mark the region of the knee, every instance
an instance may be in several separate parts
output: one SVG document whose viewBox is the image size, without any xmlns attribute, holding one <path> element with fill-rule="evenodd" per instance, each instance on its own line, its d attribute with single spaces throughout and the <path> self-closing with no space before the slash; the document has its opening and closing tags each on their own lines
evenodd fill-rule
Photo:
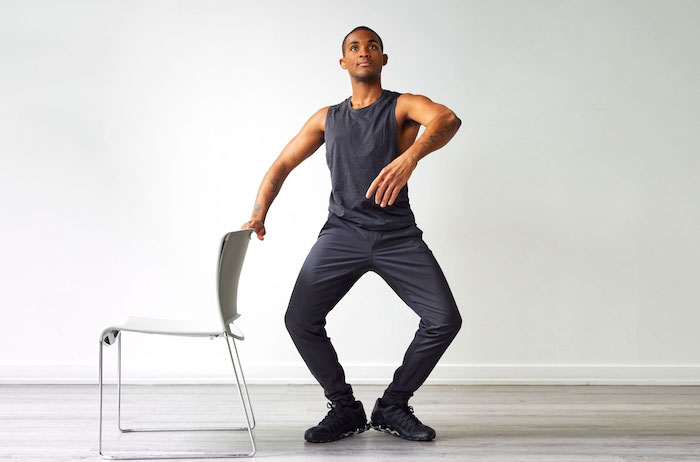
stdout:
<svg viewBox="0 0 700 462">
<path fill-rule="evenodd" d="M 456 308 L 455 309 L 454 314 L 449 318 L 445 326 L 446 335 L 453 337 L 458 333 L 461 328 L 462 322 L 462 318 Z"/>
<path fill-rule="evenodd" d="M 298 327 L 297 318 L 291 308 L 288 308 L 285 314 L 284 319 L 285 325 L 288 332 L 293 335 L 297 331 Z"/>
<path fill-rule="evenodd" d="M 310 335 L 316 335 L 319 330 L 323 328 L 324 322 L 311 317 L 303 310 L 296 309 L 290 305 L 285 313 L 284 320 L 286 328 L 289 333 L 292 337 L 296 337 Z"/>
<path fill-rule="evenodd" d="M 451 315 L 445 317 L 438 322 L 434 327 L 434 331 L 440 336 L 450 340 L 454 338 L 457 334 L 461 328 L 462 322 L 462 318 L 460 314 L 456 308 L 449 314 Z"/>
<path fill-rule="evenodd" d="M 462 324 L 462 318 L 460 314 L 456 309 L 455 312 L 455 318 L 452 324 L 452 331 L 455 336 L 458 333 L 461 328 Z"/>
</svg>

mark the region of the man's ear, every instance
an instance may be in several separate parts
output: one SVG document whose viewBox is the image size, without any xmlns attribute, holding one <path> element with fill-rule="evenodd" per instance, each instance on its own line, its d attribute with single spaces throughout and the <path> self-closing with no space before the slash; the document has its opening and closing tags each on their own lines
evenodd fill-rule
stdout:
<svg viewBox="0 0 700 462">
<path fill-rule="evenodd" d="M 388 56 L 387 54 L 383 54 L 383 65 L 386 65 L 388 61 Z"/>
<path fill-rule="evenodd" d="M 340 58 L 339 61 L 339 63 L 342 69 L 347 69 L 346 63 L 344 58 Z"/>
</svg>

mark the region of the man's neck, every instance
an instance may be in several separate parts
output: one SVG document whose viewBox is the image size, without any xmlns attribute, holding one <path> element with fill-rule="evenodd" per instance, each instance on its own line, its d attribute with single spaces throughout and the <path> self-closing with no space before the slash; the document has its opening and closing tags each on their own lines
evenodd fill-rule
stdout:
<svg viewBox="0 0 700 462">
<path fill-rule="evenodd" d="M 351 99 L 351 104 L 354 109 L 365 107 L 377 101 L 382 94 L 381 80 L 370 82 L 360 82 L 352 81 L 352 88 L 353 91 Z"/>
</svg>

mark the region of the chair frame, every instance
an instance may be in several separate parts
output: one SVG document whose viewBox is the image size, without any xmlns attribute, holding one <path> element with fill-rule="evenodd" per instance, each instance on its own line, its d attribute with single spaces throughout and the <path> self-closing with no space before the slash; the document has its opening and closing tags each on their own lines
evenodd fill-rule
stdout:
<svg viewBox="0 0 700 462">
<path fill-rule="evenodd" d="M 121 344 L 122 332 L 117 332 L 117 427 L 121 433 L 141 432 L 210 431 L 248 431 L 252 449 L 249 453 L 173 453 L 147 456 L 143 455 L 109 455 L 104 453 L 102 449 L 103 403 L 103 354 L 104 342 L 100 339 L 99 354 L 99 421 L 98 452 L 103 459 L 112 460 L 147 460 L 170 459 L 221 458 L 228 458 L 251 457 L 256 453 L 255 439 L 252 431 L 255 427 L 255 419 L 241 362 L 235 342 L 235 338 L 222 331 L 222 335 L 226 341 L 236 380 L 239 397 L 245 414 L 247 426 L 243 427 L 210 427 L 176 428 L 123 428 L 121 418 Z M 240 371 L 243 387 L 239 379 L 236 362 Z M 229 336 L 234 346 L 232 351 L 229 341 Z M 246 400 L 244 400 L 243 390 L 245 393 Z M 234 361 L 234 351 L 236 361 Z"/>
<path fill-rule="evenodd" d="M 189 333 L 143 332 L 122 327 L 106 328 L 99 337 L 99 411 L 98 452 L 103 459 L 112 460 L 146 460 L 171 459 L 224 458 L 233 458 L 250 457 L 257 453 L 253 431 L 255 427 L 255 419 L 246 381 L 235 341 L 237 336 L 230 331 L 230 324 L 226 324 L 225 329 L 220 332 L 195 332 Z M 234 372 L 238 393 L 246 420 L 247 426 L 241 427 L 226 427 L 150 428 L 123 428 L 121 418 L 121 383 L 122 367 L 121 352 L 122 334 L 127 331 L 152 334 L 207 337 L 211 339 L 222 336 L 226 342 L 229 356 Z M 117 428 L 121 433 L 142 432 L 211 431 L 247 431 L 250 437 L 251 447 L 251 452 L 220 452 L 198 453 L 166 453 L 154 455 L 130 454 L 104 454 L 102 447 L 103 408 L 103 352 L 104 346 L 114 344 L 107 339 L 105 332 L 116 337 L 117 349 Z M 234 344 L 232 350 L 229 340 Z M 243 340 L 242 334 L 238 339 Z M 225 235 L 223 242 L 227 241 Z"/>
</svg>

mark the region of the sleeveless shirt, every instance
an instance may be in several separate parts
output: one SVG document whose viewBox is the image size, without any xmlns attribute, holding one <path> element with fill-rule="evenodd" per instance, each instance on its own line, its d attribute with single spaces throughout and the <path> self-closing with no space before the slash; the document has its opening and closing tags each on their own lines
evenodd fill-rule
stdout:
<svg viewBox="0 0 700 462">
<path fill-rule="evenodd" d="M 415 217 L 410 207 L 408 195 L 408 184 L 404 185 L 392 205 L 381 206 L 375 203 L 377 188 L 369 198 L 365 197 L 367 190 L 382 169 L 399 155 L 398 133 L 395 112 L 397 100 L 401 93 L 383 89 L 381 96 L 373 103 L 363 108 L 352 109 L 351 97 L 338 104 L 329 107 L 325 125 L 326 160 L 330 170 L 332 187 L 328 207 L 329 212 L 340 218 L 350 221 L 365 229 L 383 231 L 394 230 L 415 224 Z"/>
</svg>

